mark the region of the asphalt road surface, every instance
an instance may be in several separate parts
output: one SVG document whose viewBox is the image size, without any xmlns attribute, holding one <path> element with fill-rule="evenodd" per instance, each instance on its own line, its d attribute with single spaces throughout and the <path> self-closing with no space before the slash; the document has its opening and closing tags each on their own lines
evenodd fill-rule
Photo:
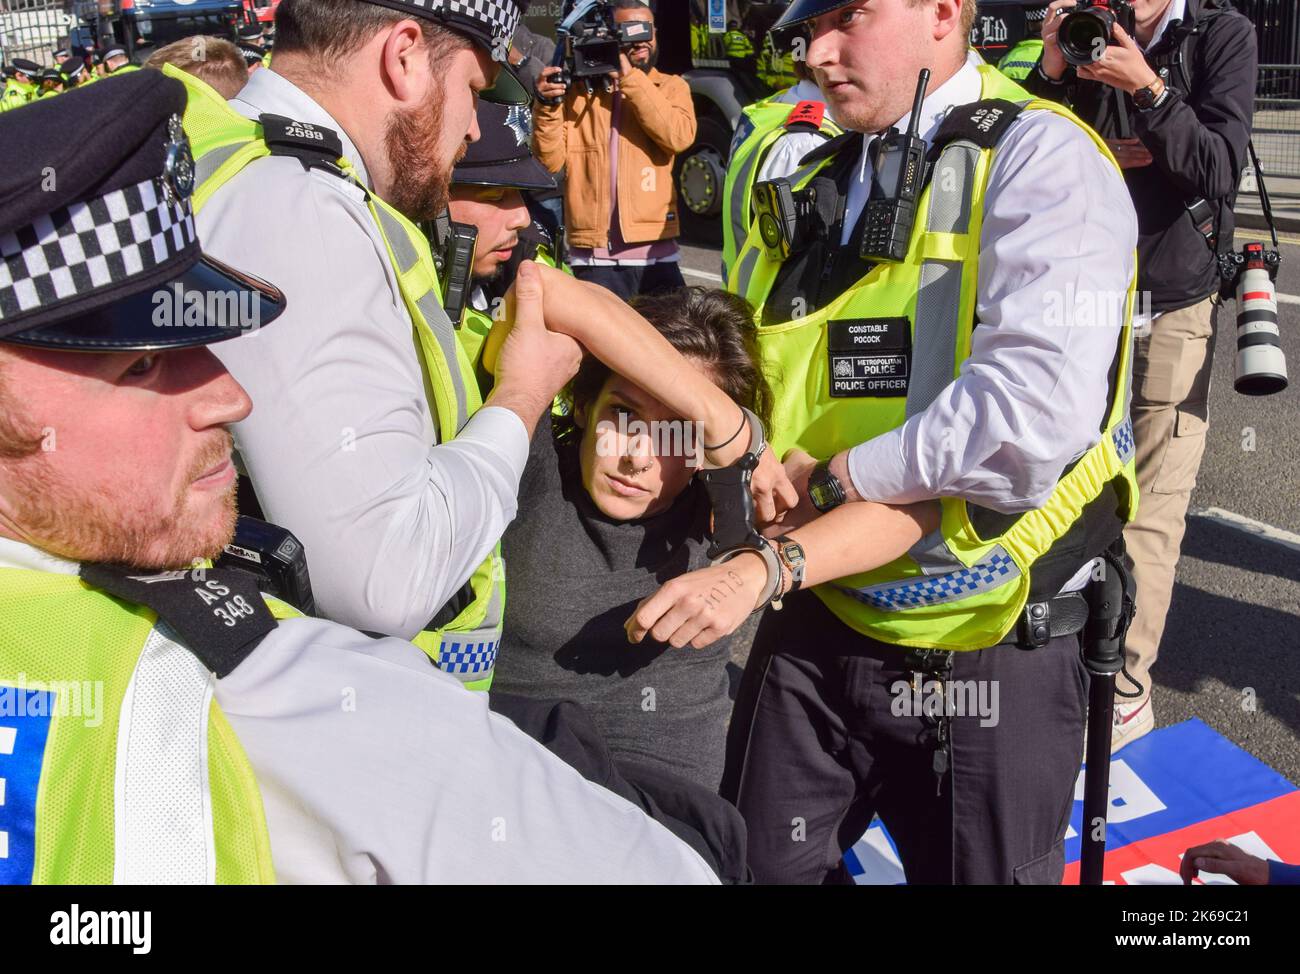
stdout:
<svg viewBox="0 0 1300 974">
<path fill-rule="evenodd" d="M 1280 331 L 1294 384 L 1274 397 L 1250 398 L 1234 392 L 1235 302 L 1227 302 L 1219 313 L 1220 337 L 1216 344 L 1206 453 L 1192 500 L 1193 511 L 1203 512 L 1189 518 L 1173 600 L 1154 678 L 1154 703 L 1158 727 L 1196 717 L 1300 785 L 1300 237 L 1286 237 L 1281 244 L 1282 262 L 1278 280 Z M 717 250 L 684 245 L 681 266 L 688 285 L 720 286 Z"/>
</svg>

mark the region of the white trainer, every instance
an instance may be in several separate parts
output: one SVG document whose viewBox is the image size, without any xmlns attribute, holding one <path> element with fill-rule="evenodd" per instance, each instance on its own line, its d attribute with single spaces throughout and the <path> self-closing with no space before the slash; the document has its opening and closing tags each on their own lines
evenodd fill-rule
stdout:
<svg viewBox="0 0 1300 974">
<path fill-rule="evenodd" d="M 1111 750 L 1113 754 L 1124 746 L 1144 736 L 1154 729 L 1154 712 L 1150 694 L 1138 701 L 1117 699 L 1114 706 L 1114 715 L 1111 738 Z"/>
</svg>

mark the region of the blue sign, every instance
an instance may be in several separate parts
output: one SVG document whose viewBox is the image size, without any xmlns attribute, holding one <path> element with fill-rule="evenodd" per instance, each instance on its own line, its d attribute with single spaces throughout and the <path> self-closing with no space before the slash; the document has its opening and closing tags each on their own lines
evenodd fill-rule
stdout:
<svg viewBox="0 0 1300 974">
<path fill-rule="evenodd" d="M 55 699 L 53 692 L 0 686 L 0 698 L 6 703 L 0 710 L 0 885 L 31 884 L 34 866 L 36 801 Z"/>
<path fill-rule="evenodd" d="M 725 33 L 727 28 L 726 19 L 726 0 L 708 0 L 708 33 Z"/>
</svg>

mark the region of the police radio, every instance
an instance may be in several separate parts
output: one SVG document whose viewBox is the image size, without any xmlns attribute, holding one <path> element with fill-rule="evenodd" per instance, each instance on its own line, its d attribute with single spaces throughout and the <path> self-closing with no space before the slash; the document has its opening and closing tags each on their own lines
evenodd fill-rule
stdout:
<svg viewBox="0 0 1300 974">
<path fill-rule="evenodd" d="M 460 329 L 465 308 L 468 303 L 478 230 L 476 226 L 451 220 L 449 211 L 445 210 L 423 228 L 430 241 L 432 254 L 442 288 L 442 307 L 455 328 Z"/>
<path fill-rule="evenodd" d="M 235 570 L 253 576 L 257 581 L 259 590 L 288 603 L 307 615 L 314 615 L 316 610 L 303 545 L 291 532 L 277 525 L 242 514 L 237 521 L 235 536 L 213 563 L 216 568 Z"/>
<path fill-rule="evenodd" d="M 1225 253 L 1219 257 L 1221 277 L 1234 289 L 1237 306 L 1237 346 L 1234 387 L 1238 393 L 1254 396 L 1269 395 L 1284 390 L 1288 384 L 1287 368 L 1278 328 L 1276 291 L 1274 285 L 1280 264 L 1280 253 L 1276 250 L 1267 250 L 1262 242 L 1252 242 L 1244 245 L 1241 251 Z"/>
<path fill-rule="evenodd" d="M 883 192 L 883 197 L 867 201 L 862 234 L 859 244 L 859 256 L 864 260 L 902 262 L 906 257 L 915 217 L 917 200 L 921 193 L 925 175 L 926 142 L 919 137 L 920 114 L 930 75 L 929 69 L 922 69 L 919 75 L 908 130 L 904 135 L 892 129 L 878 141 L 875 162 L 876 179 Z M 886 179 L 892 179 L 892 185 L 885 184 Z"/>
</svg>

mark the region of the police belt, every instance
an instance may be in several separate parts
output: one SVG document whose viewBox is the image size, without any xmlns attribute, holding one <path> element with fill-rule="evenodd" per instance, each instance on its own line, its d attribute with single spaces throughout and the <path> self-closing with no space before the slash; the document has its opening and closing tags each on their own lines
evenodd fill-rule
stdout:
<svg viewBox="0 0 1300 974">
<path fill-rule="evenodd" d="M 1081 632 L 1087 623 L 1089 610 L 1085 594 L 1081 591 L 1060 594 L 1048 600 L 1027 603 L 1013 629 L 999 646 L 1016 646 L 1022 649 L 1037 649 L 1046 645 L 1051 639 Z"/>
</svg>

